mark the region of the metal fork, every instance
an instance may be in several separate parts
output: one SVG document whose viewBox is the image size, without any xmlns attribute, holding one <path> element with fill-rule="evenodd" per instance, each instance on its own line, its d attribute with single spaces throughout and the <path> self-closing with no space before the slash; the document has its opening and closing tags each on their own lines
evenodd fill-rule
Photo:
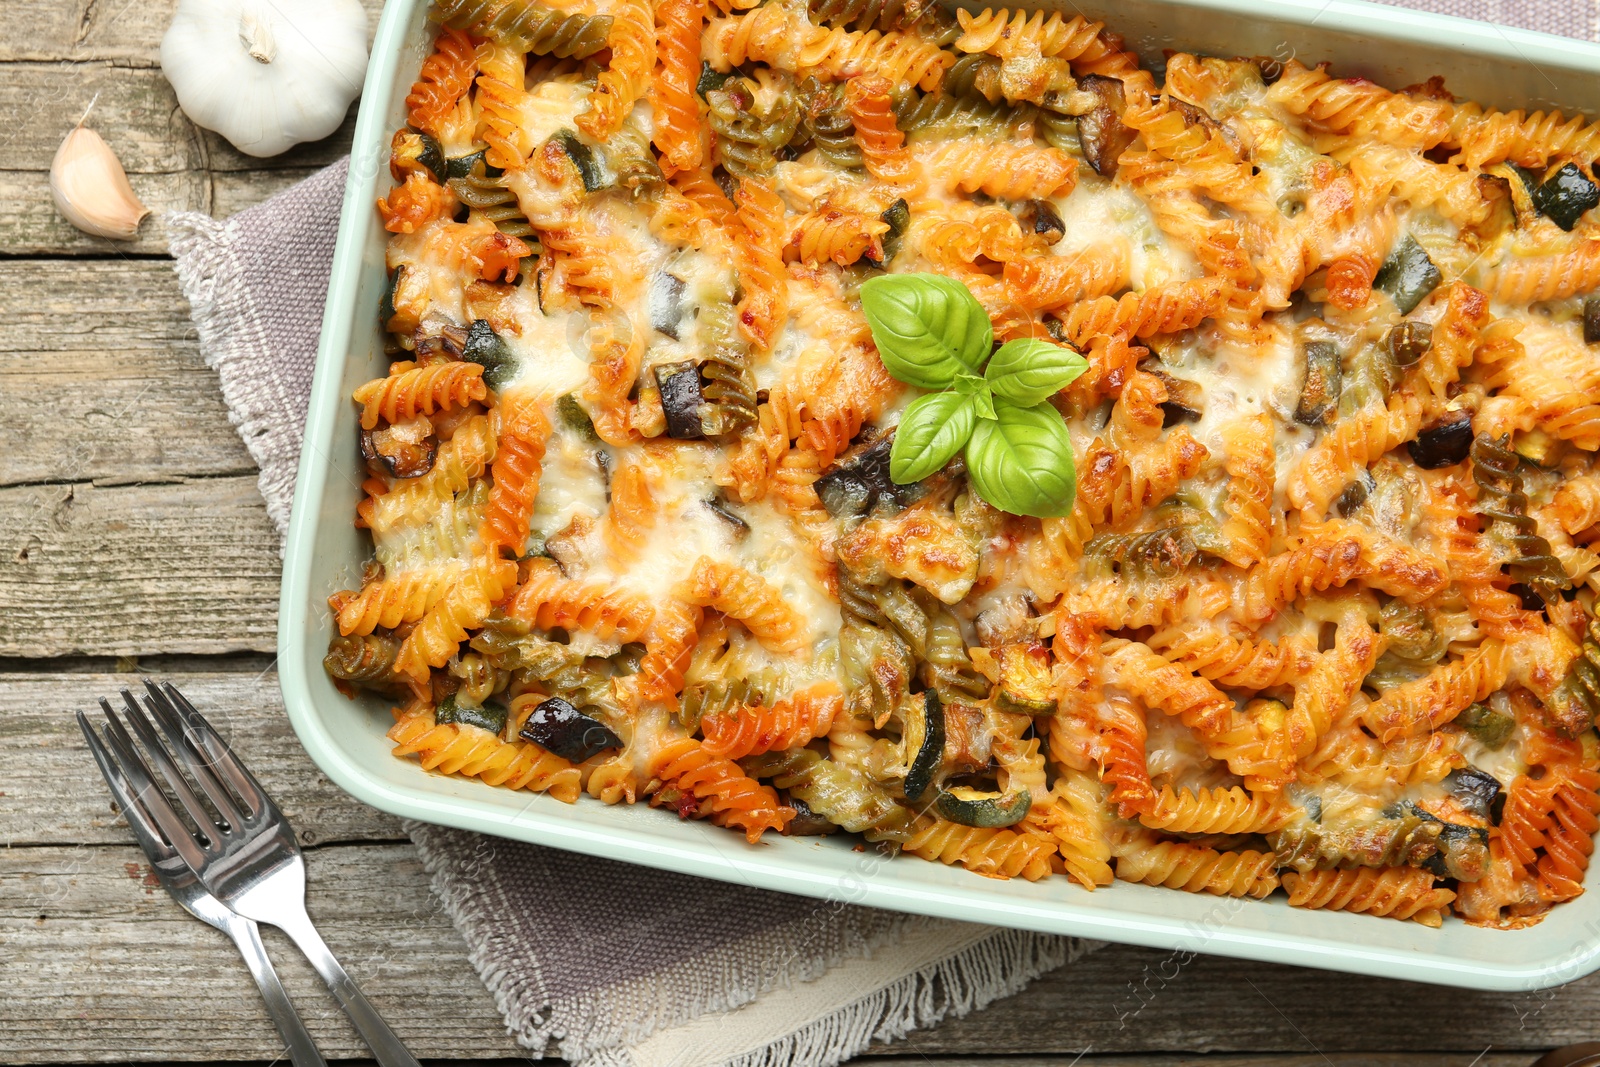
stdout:
<svg viewBox="0 0 1600 1067">
<path fill-rule="evenodd" d="M 305 867 L 291 827 L 262 787 L 192 705 L 170 683 L 158 688 L 147 679 L 143 710 L 126 689 L 122 693 L 127 719 L 160 775 L 194 825 L 187 827 L 150 773 L 109 704 L 102 701 L 108 720 L 112 754 L 162 833 L 207 891 L 242 917 L 280 927 L 310 960 L 382 1067 L 421 1067 L 375 1010 L 320 937 L 305 910 Z M 211 806 L 198 797 L 172 758 L 174 752 Z M 151 721 L 157 724 L 171 747 L 171 754 Z"/>
<path fill-rule="evenodd" d="M 82 711 L 76 715 L 92 754 L 111 791 L 163 888 L 190 914 L 227 934 L 236 944 L 260 990 L 269 1013 L 286 1046 L 290 1061 L 297 1067 L 327 1067 L 324 1060 L 281 983 L 263 946 L 256 923 L 226 908 L 202 886 L 181 857 L 161 835 L 116 762 Z M 108 718 L 112 718 L 108 703 L 100 700 Z"/>
</svg>

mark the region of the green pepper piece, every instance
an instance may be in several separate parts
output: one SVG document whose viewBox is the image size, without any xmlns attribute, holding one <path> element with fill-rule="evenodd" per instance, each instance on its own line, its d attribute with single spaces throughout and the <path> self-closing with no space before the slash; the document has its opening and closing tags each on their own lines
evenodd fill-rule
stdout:
<svg viewBox="0 0 1600 1067">
<path fill-rule="evenodd" d="M 1458 715 L 1456 721 L 1467 733 L 1492 750 L 1498 750 L 1507 742 L 1515 726 L 1515 720 L 1510 716 L 1496 711 L 1484 704 L 1475 703 Z"/>
</svg>

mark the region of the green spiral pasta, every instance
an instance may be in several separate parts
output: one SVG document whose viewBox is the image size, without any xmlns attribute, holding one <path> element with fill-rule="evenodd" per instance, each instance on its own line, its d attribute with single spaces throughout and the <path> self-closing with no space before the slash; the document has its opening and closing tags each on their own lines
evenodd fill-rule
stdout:
<svg viewBox="0 0 1600 1067">
<path fill-rule="evenodd" d="M 521 239 L 538 255 L 541 249 L 536 232 L 523 212 L 503 173 L 494 177 L 487 176 L 485 165 L 480 158 L 468 176 L 450 178 L 447 184 L 460 202 L 474 214 L 492 223 L 501 233 Z"/>
<path fill-rule="evenodd" d="M 720 436 L 735 433 L 756 421 L 756 388 L 750 365 L 749 347 L 737 329 L 731 278 L 725 287 L 726 296 L 720 293 L 713 295 L 699 310 L 698 320 L 703 354 L 698 368 L 703 381 L 702 396 L 711 406 L 710 412 L 702 416 L 702 425 L 707 436 Z"/>
<path fill-rule="evenodd" d="M 796 748 L 747 758 L 742 763 L 746 773 L 765 779 L 803 801 L 815 812 L 834 824 L 853 832 L 873 830 L 886 840 L 902 840 L 909 832 L 915 816 L 911 811 L 893 800 L 884 789 L 859 770 L 835 762 L 810 749 Z"/>
<path fill-rule="evenodd" d="M 845 104 L 843 83 L 825 83 L 809 77 L 800 86 L 800 94 L 806 105 L 801 126 L 820 155 L 831 164 L 840 168 L 859 171 L 864 165 L 862 154 L 855 138 L 854 124 Z"/>
<path fill-rule="evenodd" d="M 1143 576 L 1159 579 L 1174 577 L 1198 557 L 1199 549 L 1188 530 L 1179 526 L 1171 526 L 1145 533 L 1133 534 L 1105 534 L 1095 537 L 1085 544 L 1083 556 L 1086 571 L 1108 578 L 1113 572 L 1126 577 Z"/>
<path fill-rule="evenodd" d="M 809 7 L 812 21 L 817 24 L 850 29 L 876 29 L 885 33 L 893 31 L 913 33 L 942 47 L 950 46 L 961 34 L 960 26 L 954 17 L 934 0 L 810 0 Z"/>
<path fill-rule="evenodd" d="M 777 163 L 777 151 L 787 145 L 794 136 L 800 120 L 800 107 L 792 90 L 781 88 L 775 92 L 762 92 L 755 82 L 746 78 L 735 78 L 706 93 L 707 122 L 716 136 L 716 160 L 728 173 L 741 180 L 770 174 Z"/>
<path fill-rule="evenodd" d="M 394 666 L 401 642 L 397 638 L 375 632 L 364 635 L 335 635 L 330 642 L 328 652 L 323 661 L 324 668 L 331 677 L 374 691 L 387 692 L 400 688 L 402 679 L 395 673 Z"/>
<path fill-rule="evenodd" d="M 611 15 L 585 15 L 558 11 L 530 0 L 436 0 L 436 19 L 443 25 L 491 39 L 520 51 L 563 58 L 585 58 L 605 48 L 613 21 Z"/>
<path fill-rule="evenodd" d="M 1550 544 L 1535 532 L 1536 522 L 1527 513 L 1527 499 L 1518 467 L 1519 457 L 1509 448 L 1509 435 L 1503 435 L 1498 441 L 1485 434 L 1479 434 L 1470 448 L 1471 470 L 1478 489 L 1477 511 L 1491 540 L 1500 546 L 1513 576 L 1530 587 L 1547 601 L 1556 597 L 1569 583 L 1565 570 L 1551 552 Z"/>
<path fill-rule="evenodd" d="M 981 134 L 1006 140 L 1038 111 L 1030 105 L 1010 106 L 1003 103 L 991 104 L 980 98 L 976 100 L 941 91 L 933 93 L 908 93 L 895 103 L 896 125 L 908 135 L 919 134 L 934 138 L 953 138 Z"/>
</svg>

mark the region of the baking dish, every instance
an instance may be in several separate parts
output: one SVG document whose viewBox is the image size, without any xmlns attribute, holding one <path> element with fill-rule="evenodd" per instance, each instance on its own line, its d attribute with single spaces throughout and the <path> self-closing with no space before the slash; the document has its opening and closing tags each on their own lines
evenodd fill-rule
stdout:
<svg viewBox="0 0 1600 1067">
<path fill-rule="evenodd" d="M 572 805 L 421 771 L 389 754 L 382 705 L 345 700 L 320 669 L 329 636 L 328 593 L 357 583 L 367 551 L 351 521 L 363 477 L 355 446 L 357 412 L 347 398 L 356 385 L 387 370 L 375 312 L 384 283 L 384 235 L 372 205 L 385 183 L 390 131 L 403 123 L 403 97 L 429 42 L 424 26 L 429 0 L 391 0 L 380 23 L 356 132 L 288 543 L 280 616 L 280 675 L 291 720 L 311 756 L 334 781 L 363 801 L 403 816 L 729 881 L 898 910 L 1194 952 L 1206 952 L 1487 989 L 1533 989 L 1581 977 L 1600 965 L 1600 895 L 1590 894 L 1555 910 L 1540 925 L 1516 933 L 1479 929 L 1454 922 L 1439 930 L 1352 914 L 1292 910 L 1282 898 L 1263 903 L 1184 894 L 1122 882 L 1089 895 L 1063 879 L 997 881 L 926 863 L 886 862 L 876 852 L 854 852 L 851 840 L 782 838 L 751 847 L 715 828 L 643 808 L 618 808 L 585 801 Z M 1401 87 L 1441 73 L 1455 93 L 1497 106 L 1600 111 L 1600 46 L 1347 0 L 1124 0 L 1115 4 L 1073 3 L 1070 9 L 1107 21 L 1152 63 L 1167 49 L 1333 62 L 1337 71 Z"/>
</svg>

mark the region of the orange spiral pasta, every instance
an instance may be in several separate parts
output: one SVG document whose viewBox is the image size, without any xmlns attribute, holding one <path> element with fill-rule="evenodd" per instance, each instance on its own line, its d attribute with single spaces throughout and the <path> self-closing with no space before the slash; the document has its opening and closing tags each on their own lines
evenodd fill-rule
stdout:
<svg viewBox="0 0 1600 1067">
<path fill-rule="evenodd" d="M 605 584 L 565 578 L 551 560 L 535 559 L 524 565 L 525 574 L 505 609 L 507 615 L 547 630 L 556 627 L 581 630 L 621 641 L 637 641 L 644 637 L 655 617 L 655 610 L 647 600 L 632 593 L 608 588 Z"/>
<path fill-rule="evenodd" d="M 666 742 L 649 761 L 652 775 L 709 804 L 712 821 L 744 830 L 748 840 L 754 844 L 766 830 L 781 830 L 793 818 L 794 809 L 779 804 L 774 791 L 744 775 L 731 760 L 712 755 L 701 742 L 688 738 Z"/>
<path fill-rule="evenodd" d="M 961 866 L 976 873 L 997 877 L 1020 877 L 1034 881 L 1048 876 L 1051 870 L 1050 859 L 1055 850 L 1052 840 L 1039 834 L 1001 829 L 971 828 L 924 815 L 916 820 L 908 837 L 901 845 L 903 851 L 927 860 Z"/>
<path fill-rule="evenodd" d="M 843 699 L 834 683 L 821 683 L 797 692 L 790 697 L 768 706 L 746 706 L 702 722 L 705 750 L 713 755 L 736 759 L 780 749 L 802 746 L 817 737 L 827 735 L 835 717 L 843 709 Z"/>
<path fill-rule="evenodd" d="M 1295 507 L 1320 516 L 1348 483 L 1349 472 L 1366 466 L 1387 452 L 1415 436 L 1421 428 L 1424 408 L 1414 394 L 1402 391 L 1394 394 L 1386 408 L 1371 407 L 1360 413 L 1344 418 L 1300 459 L 1288 483 L 1288 497 Z"/>
<path fill-rule="evenodd" d="M 1600 475 L 1590 475 L 1567 480 L 1556 493 L 1549 510 L 1565 532 L 1572 535 L 1584 534 L 1600 520 Z"/>
<path fill-rule="evenodd" d="M 575 118 L 578 127 L 598 140 L 606 141 L 618 130 L 636 102 L 647 92 L 657 53 L 655 17 L 647 0 L 617 0 L 608 10 L 613 20 L 606 43 L 612 54 L 608 66 L 599 75 L 596 86 L 589 99 L 589 109 Z"/>
<path fill-rule="evenodd" d="M 710 20 L 703 39 L 705 60 L 721 72 L 753 61 L 800 74 L 813 74 L 837 81 L 863 74 L 878 74 L 893 84 L 915 84 L 927 92 L 936 89 L 954 58 L 931 41 L 909 34 L 873 30 L 853 31 L 812 26 L 802 16 L 796 17 L 781 5 L 764 5 L 742 15 Z"/>
<path fill-rule="evenodd" d="M 1147 763 L 1145 750 L 1147 735 L 1144 712 L 1136 703 L 1124 697 L 1107 701 L 1100 715 L 1096 751 L 1102 780 L 1113 786 L 1108 800 L 1124 819 L 1150 809 L 1156 798 Z"/>
<path fill-rule="evenodd" d="M 777 250 L 783 244 L 784 206 L 769 180 L 751 180 L 741 184 L 737 194 L 735 259 L 744 296 L 736 308 L 740 331 L 756 348 L 765 349 L 770 347 L 787 312 L 787 282 L 781 256 Z"/>
<path fill-rule="evenodd" d="M 1173 833 L 1218 834 L 1263 833 L 1278 829 L 1291 818 L 1292 810 L 1275 795 L 1252 794 L 1238 787 L 1175 792 L 1170 785 L 1162 789 L 1148 809 L 1139 813 L 1138 818 L 1147 827 Z"/>
<path fill-rule="evenodd" d="M 1356 578 L 1362 572 L 1361 541 L 1354 537 L 1331 537 L 1311 541 L 1273 557 L 1250 569 L 1243 590 L 1243 610 L 1246 618 L 1259 623 L 1268 619 L 1285 606 L 1300 598 L 1341 586 Z"/>
<path fill-rule="evenodd" d="M 668 169 L 673 172 L 690 171 L 700 166 L 704 158 L 700 105 L 695 91 L 700 72 L 700 41 L 707 8 L 706 0 L 660 0 L 655 9 L 658 61 L 652 89 L 653 118 L 652 138 Z"/>
<path fill-rule="evenodd" d="M 1310 671 L 1315 649 L 1301 638 L 1286 637 L 1276 643 L 1233 637 L 1223 632 L 1189 626 L 1177 626 L 1156 631 L 1147 640 L 1148 644 L 1170 659 L 1217 685 L 1256 690 L 1292 683 Z"/>
<path fill-rule="evenodd" d="M 1365 79 L 1337 79 L 1330 76 L 1324 66 L 1309 69 L 1295 59 L 1288 60 L 1278 81 L 1269 89 L 1268 96 L 1294 113 L 1305 115 L 1335 132 L 1371 137 L 1387 143 L 1416 148 L 1432 148 L 1445 140 L 1450 130 L 1451 106 L 1445 102 L 1393 93 Z"/>
<path fill-rule="evenodd" d="M 992 197 L 1007 199 L 1040 198 L 1067 195 L 1076 185 L 1077 162 L 1073 157 L 1055 148 L 1009 143 L 988 143 L 965 141 L 948 141 L 916 146 L 912 153 L 949 191 L 967 193 L 980 192 Z"/>
<path fill-rule="evenodd" d="M 765 646 L 775 652 L 793 652 L 808 642 L 809 628 L 806 622 L 783 598 L 778 590 L 758 576 L 742 568 L 706 557 L 700 557 L 677 592 L 688 603 L 715 609 L 740 622 Z"/>
<path fill-rule="evenodd" d="M 492 484 L 481 527 L 480 538 L 491 555 L 507 549 L 519 556 L 527 544 L 530 521 L 541 475 L 541 468 L 551 427 L 549 421 L 537 407 L 523 402 L 517 406 L 502 429 L 491 471 Z"/>
<path fill-rule="evenodd" d="M 1227 517 L 1221 528 L 1227 559 L 1236 566 L 1247 567 L 1266 558 L 1273 538 L 1272 502 L 1276 483 L 1275 433 L 1270 417 L 1264 414 L 1231 422 L 1222 432 L 1226 453 L 1224 464 L 1230 481 L 1222 509 Z"/>
<path fill-rule="evenodd" d="M 482 377 L 484 368 L 476 363 L 454 362 L 420 367 L 410 366 L 385 378 L 372 380 L 354 391 L 353 398 L 364 407 L 360 421 L 363 429 L 375 429 L 380 421 L 395 423 L 485 399 L 486 391 Z"/>
<path fill-rule="evenodd" d="M 1040 309 L 1062 307 L 1088 298 L 1101 297 L 1125 287 L 1128 283 L 1129 249 L 1125 243 L 1113 242 L 1103 246 L 1084 249 L 1076 252 L 1009 261 L 1005 266 L 1005 276 L 1023 306 Z"/>
<path fill-rule="evenodd" d="M 386 734 L 395 744 L 395 756 L 417 755 L 424 769 L 476 778 L 487 784 L 535 792 L 545 792 L 565 803 L 575 803 L 579 792 L 580 771 L 569 762 L 530 743 L 519 741 L 506 742 L 487 730 L 472 725 L 456 724 L 435 725 L 431 711 L 401 719 Z"/>
<path fill-rule="evenodd" d="M 831 262 L 841 266 L 851 265 L 865 256 L 881 262 L 883 256 L 882 235 L 888 231 L 889 225 L 878 218 L 840 209 L 829 208 L 808 213 L 797 220 L 784 251 L 785 259 L 792 259 L 813 267 L 822 262 Z"/>
<path fill-rule="evenodd" d="M 1140 840 L 1117 854 L 1115 874 L 1118 879 L 1193 892 L 1205 892 L 1215 895 L 1264 898 L 1279 885 L 1273 854 L 1254 851 L 1222 851 L 1177 841 L 1156 841 Z"/>
<path fill-rule="evenodd" d="M 611 478 L 611 497 L 603 528 L 603 535 L 614 559 L 625 562 L 635 559 L 642 550 L 654 523 L 656 503 L 650 487 L 651 476 L 645 467 L 639 464 L 629 464 L 618 469 Z"/>
<path fill-rule="evenodd" d="M 1438 927 L 1455 896 L 1451 890 L 1435 886 L 1434 876 L 1426 871 L 1410 868 L 1392 868 L 1386 869 L 1359 868 L 1355 869 L 1285 873 L 1282 880 L 1292 906 L 1314 909 L 1353 911 L 1402 920 L 1412 920 L 1431 927 Z"/>
<path fill-rule="evenodd" d="M 1600 151 L 1600 128 L 1577 115 L 1567 119 L 1561 112 L 1487 110 L 1474 102 L 1455 106 L 1451 118 L 1449 142 L 1460 149 L 1450 161 L 1478 170 L 1493 162 L 1509 161 L 1528 168 L 1544 167 L 1553 157 L 1564 156 L 1592 160 Z"/>
<path fill-rule="evenodd" d="M 1512 258 L 1492 270 L 1487 288 L 1495 299 L 1512 303 L 1527 303 L 1561 299 L 1600 288 L 1600 240 L 1589 239 L 1567 252 Z"/>
<path fill-rule="evenodd" d="M 346 636 L 371 634 L 378 627 L 391 628 L 419 620 L 459 581 L 464 565 L 458 560 L 448 560 L 366 582 L 360 590 L 343 599 L 336 611 L 340 632 Z"/>
<path fill-rule="evenodd" d="M 400 234 L 414 233 L 427 223 L 450 215 L 454 212 L 455 201 L 449 190 L 433 181 L 425 174 L 415 171 L 407 174 L 402 185 L 392 190 L 388 197 L 379 201 L 378 208 L 388 232 Z"/>
<path fill-rule="evenodd" d="M 1480 701 L 1505 684 L 1510 668 L 1509 650 L 1500 641 L 1489 639 L 1463 659 L 1440 666 L 1424 678 L 1396 687 L 1370 706 L 1363 716 L 1367 726 L 1382 741 L 1436 729 L 1448 722 L 1474 702 Z"/>
<path fill-rule="evenodd" d="M 455 107 L 471 86 L 477 71 L 477 62 L 474 49 L 466 33 L 447 27 L 442 29 L 435 40 L 434 51 L 423 61 L 418 78 L 405 100 L 408 125 L 438 136 L 440 120 Z"/>
<path fill-rule="evenodd" d="M 703 614 L 699 609 L 671 606 L 657 611 L 644 641 L 647 651 L 633 680 L 640 699 L 661 702 L 672 702 L 684 686 L 686 674 L 699 634 Z"/>
<path fill-rule="evenodd" d="M 976 15 L 961 9 L 957 15 L 963 34 L 954 47 L 965 53 L 988 53 L 1004 59 L 1018 59 L 1036 56 L 1065 59 L 1074 62 L 1081 72 L 1114 75 L 1130 73 L 1137 68 L 1137 59 L 1132 53 L 1122 50 L 1119 41 L 1104 32 L 1104 24 L 1088 21 L 1079 15 L 1066 20 L 1059 14 L 1002 9 L 987 9 Z"/>
<path fill-rule="evenodd" d="M 468 636 L 468 630 L 480 626 L 493 607 L 509 593 L 515 583 L 517 565 L 511 561 L 485 557 L 475 559 L 460 578 L 424 615 L 402 644 L 395 662 L 395 670 L 421 682 L 427 678 L 429 669 L 443 666 Z"/>
<path fill-rule="evenodd" d="M 855 141 L 860 148 L 865 166 L 872 176 L 883 181 L 903 181 L 910 172 L 910 158 L 904 148 L 904 136 L 898 128 L 891 107 L 890 92 L 893 86 L 886 78 L 877 74 L 866 74 L 850 78 L 846 85 L 847 111 L 853 125 Z"/>
</svg>

